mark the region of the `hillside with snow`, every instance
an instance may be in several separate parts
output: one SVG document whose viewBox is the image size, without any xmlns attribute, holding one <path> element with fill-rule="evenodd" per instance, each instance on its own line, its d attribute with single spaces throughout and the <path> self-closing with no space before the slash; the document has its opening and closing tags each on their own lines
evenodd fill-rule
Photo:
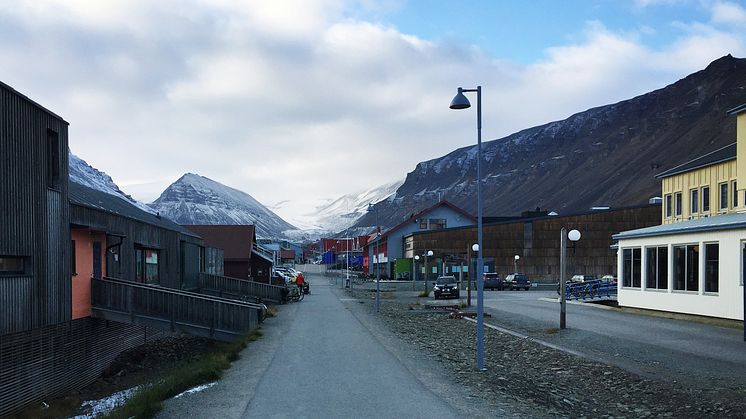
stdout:
<svg viewBox="0 0 746 419">
<path fill-rule="evenodd" d="M 150 206 L 162 214 L 180 224 L 252 224 L 256 226 L 257 236 L 261 238 L 276 239 L 285 239 L 283 232 L 297 230 L 296 227 L 287 222 L 246 193 L 197 174 L 187 173 L 169 186 Z"/>
<path fill-rule="evenodd" d="M 116 196 L 128 202 L 149 213 L 157 212 L 145 204 L 136 200 L 121 190 L 114 182 L 109 175 L 91 166 L 82 159 L 78 157 L 68 150 L 69 172 L 69 177 L 70 181 Z"/>
</svg>

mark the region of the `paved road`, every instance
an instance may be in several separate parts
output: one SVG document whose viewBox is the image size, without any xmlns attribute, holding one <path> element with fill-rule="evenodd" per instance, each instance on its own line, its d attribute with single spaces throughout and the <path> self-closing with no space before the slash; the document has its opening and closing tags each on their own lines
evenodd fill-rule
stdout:
<svg viewBox="0 0 746 419">
<path fill-rule="evenodd" d="M 267 320 L 265 337 L 250 345 L 219 384 L 199 393 L 168 401 L 160 417 L 175 417 L 187 415 L 198 417 L 296 418 L 378 417 L 405 418 L 454 418 L 462 416 L 454 407 L 432 392 L 390 352 L 379 341 L 345 306 L 344 294 L 329 286 L 328 280 L 322 277 L 309 276 L 312 292 L 302 303 L 283 306 L 280 316 Z"/>
<path fill-rule="evenodd" d="M 597 308 L 586 305 L 567 304 L 567 329 L 559 333 L 547 333 L 547 330 L 557 328 L 559 323 L 559 305 L 555 302 L 544 301 L 539 298 L 556 298 L 556 292 L 529 292 L 491 291 L 485 293 L 485 310 L 493 315 L 494 320 L 486 319 L 507 328 L 575 350 L 642 374 L 666 377 L 679 380 L 720 380 L 746 384 L 746 344 L 743 340 L 742 330 L 678 320 Z"/>
</svg>

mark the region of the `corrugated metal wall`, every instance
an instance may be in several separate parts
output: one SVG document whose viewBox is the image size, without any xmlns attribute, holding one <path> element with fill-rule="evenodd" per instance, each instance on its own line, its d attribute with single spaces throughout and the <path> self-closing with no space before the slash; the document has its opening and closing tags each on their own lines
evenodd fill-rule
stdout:
<svg viewBox="0 0 746 419">
<path fill-rule="evenodd" d="M 65 245 L 69 240 L 67 193 L 68 164 L 67 159 L 67 123 L 0 82 L 0 255 L 26 257 L 29 262 L 27 272 L 21 277 L 0 276 L 0 304 L 5 315 L 0 318 L 0 335 L 69 320 L 71 315 L 69 246 Z M 61 180 L 55 190 L 47 189 L 47 147 L 49 129 L 57 133 L 58 142 L 59 176 Z"/>
<path fill-rule="evenodd" d="M 90 318 L 85 318 L 32 330 L 0 336 L 0 416 L 11 414 L 36 401 L 47 400 L 81 388 L 95 380 L 121 352 L 162 336 L 160 332 L 156 333 L 143 327 Z"/>
</svg>

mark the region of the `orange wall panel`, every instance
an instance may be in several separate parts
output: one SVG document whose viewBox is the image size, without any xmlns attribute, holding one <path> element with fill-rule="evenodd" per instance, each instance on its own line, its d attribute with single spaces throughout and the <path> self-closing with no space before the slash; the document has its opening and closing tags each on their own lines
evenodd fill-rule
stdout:
<svg viewBox="0 0 746 419">
<path fill-rule="evenodd" d="M 106 239 L 105 234 L 85 229 L 73 229 L 71 232 L 71 238 L 75 243 L 75 271 L 72 277 L 72 319 L 87 317 L 91 315 L 91 278 L 93 274 L 93 242 L 97 241 L 101 243 L 101 259 L 102 272 L 106 272 L 105 263 L 105 253 Z"/>
</svg>

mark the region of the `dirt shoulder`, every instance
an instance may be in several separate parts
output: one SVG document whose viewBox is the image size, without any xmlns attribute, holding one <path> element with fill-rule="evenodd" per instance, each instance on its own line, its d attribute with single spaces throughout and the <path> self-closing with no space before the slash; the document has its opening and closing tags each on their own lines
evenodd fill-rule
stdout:
<svg viewBox="0 0 746 419">
<path fill-rule="evenodd" d="M 387 293 L 381 307 L 380 321 L 406 344 L 412 345 L 441 365 L 455 383 L 468 388 L 470 392 L 498 405 L 511 398 L 518 405 L 531 406 L 537 416 L 592 417 L 740 417 L 746 408 L 746 389 L 713 386 L 705 389 L 677 382 L 666 382 L 639 376 L 619 368 L 544 346 L 530 339 L 523 339 L 487 328 L 485 332 L 485 372 L 476 372 L 474 362 L 476 330 L 474 323 L 461 319 L 450 318 L 449 313 L 425 308 L 416 297 L 400 295 L 406 293 Z M 352 295 L 373 310 L 372 292 L 355 290 Z"/>
</svg>

